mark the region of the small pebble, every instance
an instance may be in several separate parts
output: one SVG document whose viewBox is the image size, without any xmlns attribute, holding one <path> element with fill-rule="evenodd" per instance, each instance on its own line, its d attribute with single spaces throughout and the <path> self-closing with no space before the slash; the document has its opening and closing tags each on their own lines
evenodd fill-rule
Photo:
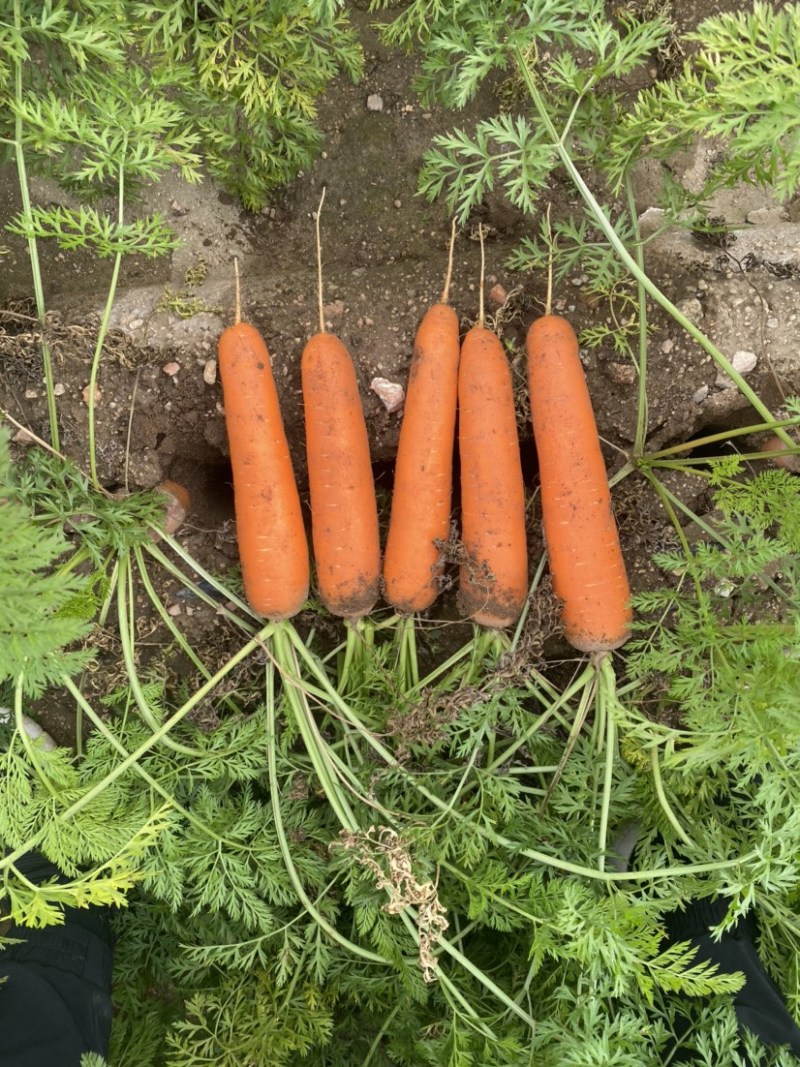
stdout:
<svg viewBox="0 0 800 1067">
<path fill-rule="evenodd" d="M 174 361 L 166 363 L 162 368 L 162 372 L 169 377 L 174 377 L 179 372 L 181 368 L 180 364 Z"/>
<path fill-rule="evenodd" d="M 708 385 L 701 385 L 692 395 L 692 399 L 695 404 L 700 404 L 705 401 L 709 394 L 710 390 Z"/>
<path fill-rule="evenodd" d="M 345 305 L 343 301 L 339 300 L 327 304 L 323 307 L 323 315 L 327 321 L 327 319 L 332 319 L 341 318 L 345 311 Z"/>
<path fill-rule="evenodd" d="M 217 379 L 217 363 L 216 359 L 209 359 L 204 363 L 203 372 L 203 380 L 208 385 L 214 385 Z"/>
<path fill-rule="evenodd" d="M 366 104 L 367 110 L 375 112 L 382 112 L 384 104 L 383 99 L 379 94 L 370 94 L 367 98 Z"/>
<path fill-rule="evenodd" d="M 38 392 L 34 389 L 26 389 L 24 395 L 26 399 L 34 399 L 38 397 Z"/>
<path fill-rule="evenodd" d="M 140 318 L 133 318 L 129 323 L 129 329 L 134 330 L 141 328 L 144 324 L 144 320 Z"/>
<path fill-rule="evenodd" d="M 661 344 L 660 349 L 662 353 L 667 354 L 673 350 L 675 342 L 671 339 L 667 339 Z"/>
<path fill-rule="evenodd" d="M 66 388 L 64 384 L 59 382 L 54 385 L 53 391 L 56 396 L 61 396 L 65 394 Z"/>
<path fill-rule="evenodd" d="M 694 324 L 702 320 L 704 315 L 702 304 L 696 297 L 691 297 L 680 302 L 677 306 L 679 311 Z"/>
<path fill-rule="evenodd" d="M 740 374 L 745 375 L 754 370 L 758 362 L 758 358 L 755 353 L 749 351 L 741 350 L 734 353 L 731 359 L 731 363 L 734 369 Z M 724 372 L 720 370 L 715 379 L 715 387 L 725 389 L 733 386 L 733 382 Z"/>
<path fill-rule="evenodd" d="M 502 285 L 498 283 L 489 291 L 488 298 L 491 303 L 499 307 L 505 306 L 508 298 L 508 294 L 506 290 Z"/>
<path fill-rule="evenodd" d="M 394 206 L 396 209 L 400 209 L 402 207 L 402 203 L 400 199 L 395 199 L 394 202 Z"/>
<path fill-rule="evenodd" d="M 610 362 L 605 365 L 604 369 L 607 376 L 612 382 L 622 385 L 628 385 L 633 384 L 636 380 L 636 372 L 634 366 L 630 364 L 615 362 Z"/>
<path fill-rule="evenodd" d="M 398 411 L 403 407 L 405 398 L 405 393 L 402 385 L 390 381 L 381 377 L 375 377 L 370 384 L 370 388 L 379 398 L 388 412 L 391 413 Z"/>
<path fill-rule="evenodd" d="M 22 446 L 29 446 L 34 443 L 34 438 L 26 429 L 20 429 L 13 435 L 12 440 L 15 443 Z"/>
<path fill-rule="evenodd" d="M 82 391 L 82 399 L 88 406 L 90 399 L 90 385 L 87 385 Z M 97 404 L 102 398 L 102 393 L 99 388 L 95 387 L 94 396 L 94 403 Z"/>
<path fill-rule="evenodd" d="M 167 608 L 167 612 L 170 616 L 174 617 L 182 615 L 182 607 L 178 604 L 172 604 Z"/>
</svg>

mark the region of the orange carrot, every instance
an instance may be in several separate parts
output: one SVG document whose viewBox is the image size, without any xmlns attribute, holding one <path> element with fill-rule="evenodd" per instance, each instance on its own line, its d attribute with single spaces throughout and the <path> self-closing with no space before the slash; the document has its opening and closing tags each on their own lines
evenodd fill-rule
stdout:
<svg viewBox="0 0 800 1067">
<path fill-rule="evenodd" d="M 164 496 L 165 508 L 165 514 L 164 529 L 167 534 L 174 534 L 185 520 L 190 508 L 191 499 L 188 490 L 183 486 L 171 480 L 165 480 L 156 486 L 156 491 Z"/>
<path fill-rule="evenodd" d="M 355 620 L 369 613 L 379 594 L 380 552 L 378 517 L 368 438 L 355 369 L 347 347 L 336 337 L 326 332 L 322 307 L 321 254 L 319 223 L 324 195 L 324 189 L 317 214 L 318 289 L 320 332 L 309 340 L 302 354 L 301 373 L 305 416 L 313 545 L 320 598 L 332 614 Z"/>
<path fill-rule="evenodd" d="M 299 611 L 307 597 L 309 584 L 309 556 L 299 497 L 266 344 L 257 330 L 250 324 L 239 322 L 238 269 L 236 324 L 226 329 L 219 339 L 218 354 L 233 477 L 237 534 L 246 598 L 256 612 L 273 620 L 291 617 Z"/>
<path fill-rule="evenodd" d="M 482 258 L 479 323 L 468 332 L 462 344 L 458 378 L 459 440 L 461 471 L 462 540 L 468 559 L 460 568 L 460 608 L 465 615 L 484 626 L 502 628 L 515 622 L 524 607 L 528 586 L 527 551 L 525 523 L 525 495 L 516 422 L 511 372 L 500 338 L 484 326 L 483 297 L 483 247 L 481 243 Z"/>
<path fill-rule="evenodd" d="M 447 304 L 455 231 L 454 220 L 447 276 L 441 300 L 427 310 L 416 333 L 395 468 L 394 486 L 383 568 L 384 594 L 387 601 L 400 611 L 410 613 L 424 611 L 436 599 L 444 566 L 443 554 L 436 541 L 447 541 L 450 529 L 453 455 L 457 397 L 459 354 L 459 327 L 457 313 Z"/>
<path fill-rule="evenodd" d="M 532 323 L 526 339 L 532 420 L 539 461 L 544 532 L 555 593 L 563 601 L 562 618 L 566 639 L 579 651 L 598 652 L 617 648 L 630 637 L 630 592 L 590 397 L 580 359 L 578 341 L 570 324 L 558 315 L 547 314 Z"/>
</svg>

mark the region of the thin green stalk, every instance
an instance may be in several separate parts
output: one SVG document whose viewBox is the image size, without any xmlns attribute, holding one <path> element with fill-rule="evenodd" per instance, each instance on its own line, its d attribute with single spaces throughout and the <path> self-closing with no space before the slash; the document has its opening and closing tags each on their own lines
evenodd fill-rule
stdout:
<svg viewBox="0 0 800 1067">
<path fill-rule="evenodd" d="M 648 431 L 647 362 L 648 340 L 647 295 L 642 279 L 645 274 L 644 253 L 639 226 L 632 181 L 629 174 L 625 175 L 625 187 L 629 218 L 634 231 L 634 245 L 637 265 L 640 273 L 637 279 L 637 302 L 639 313 L 639 345 L 636 428 L 632 455 L 637 458 L 643 454 Z"/>
<path fill-rule="evenodd" d="M 316 907 L 306 892 L 292 858 L 291 851 L 283 823 L 280 801 L 280 792 L 277 771 L 277 744 L 276 703 L 273 669 L 269 663 L 266 668 L 268 673 L 266 710 L 268 774 L 275 830 L 285 867 L 299 900 L 304 908 L 322 930 L 326 933 L 337 943 L 355 955 L 365 960 L 390 966 L 390 961 L 381 956 L 350 941 L 333 926 Z"/>
<path fill-rule="evenodd" d="M 255 633 L 254 625 L 240 618 L 218 601 L 210 596 L 194 583 L 190 581 L 156 544 L 145 544 L 146 551 L 170 573 L 202 600 L 247 633 Z M 228 600 L 252 619 L 258 618 L 245 601 L 229 590 L 217 578 L 204 568 L 173 538 L 160 530 L 154 524 L 149 527 L 202 579 L 208 583 Z"/>
<path fill-rule="evenodd" d="M 604 685 L 599 685 L 597 693 L 598 706 L 602 703 L 604 707 L 606 725 L 604 774 L 600 820 L 598 840 L 598 867 L 601 872 L 605 871 L 608 837 L 609 818 L 610 814 L 614 764 L 617 753 L 616 732 L 616 726 L 610 694 Z M 613 685 L 613 673 L 611 673 L 612 682 L 606 684 Z"/>
<path fill-rule="evenodd" d="M 14 690 L 14 710 L 16 731 L 29 760 L 41 782 L 53 799 L 57 799 L 58 794 L 45 774 L 34 752 L 35 741 L 29 736 L 23 722 L 23 676 L 19 675 Z"/>
<path fill-rule="evenodd" d="M 515 46 L 516 57 L 523 77 L 535 108 L 552 141 L 561 162 L 598 225 L 614 250 L 636 280 L 641 283 L 647 293 L 657 303 L 688 333 L 693 337 L 732 381 L 765 421 L 776 422 L 769 410 L 752 388 L 719 349 L 682 313 L 641 269 L 622 241 L 583 178 L 566 147 L 561 141 L 548 110 L 519 46 Z M 789 446 L 795 444 L 782 428 L 775 432 Z"/>
<path fill-rule="evenodd" d="M 657 748 L 653 747 L 650 751 L 650 761 L 654 785 L 661 809 L 678 836 L 685 843 L 692 848 L 693 842 L 683 828 L 668 801 L 662 780 Z"/>
<path fill-rule="evenodd" d="M 207 680 L 211 675 L 207 667 L 195 652 L 191 644 L 175 624 L 155 590 L 150 578 L 144 559 L 141 546 L 136 546 L 133 550 L 139 573 L 144 589 L 165 625 L 172 635 L 176 643 L 194 664 Z M 224 702 L 232 712 L 238 713 L 242 711 L 231 698 L 225 697 Z"/>
<path fill-rule="evenodd" d="M 218 841 L 221 837 L 191 811 L 179 803 L 173 795 L 138 762 L 134 766 L 135 772 L 176 811 L 190 823 L 213 840 Z M 65 675 L 62 679 L 62 683 L 71 694 L 98 731 L 123 758 L 127 758 L 130 754 L 116 735 L 97 714 L 71 679 Z"/>
<path fill-rule="evenodd" d="M 129 556 L 123 556 L 120 560 L 120 568 L 117 591 L 119 635 L 129 686 L 142 717 L 151 730 L 156 731 L 159 725 L 140 683 L 135 653 L 135 626 L 133 614 L 135 598 Z M 179 754 L 191 757 L 201 757 L 205 754 L 201 751 L 173 740 L 168 734 L 163 739 L 166 746 Z"/>
<path fill-rule="evenodd" d="M 374 628 L 370 618 L 345 619 L 346 636 L 342 666 L 339 675 L 339 689 L 343 694 L 358 689 L 363 682 L 369 662 L 370 653 L 374 644 Z"/>
<path fill-rule="evenodd" d="M 537 1025 L 532 1017 L 526 1012 L 507 994 L 488 977 L 484 971 L 474 964 L 447 939 L 442 937 L 439 942 L 442 950 L 454 960 L 507 1008 L 534 1030 Z M 400 914 L 407 928 L 418 944 L 420 936 L 412 919 L 417 917 L 414 908 L 409 908 Z M 444 982 L 445 976 L 440 971 L 438 976 L 440 982 Z"/>
<path fill-rule="evenodd" d="M 415 619 L 413 615 L 402 617 L 397 630 L 398 651 L 396 672 L 403 695 L 408 695 L 419 687 L 419 673 L 416 643 Z"/>
<path fill-rule="evenodd" d="M 709 457 L 690 457 L 676 460 L 658 459 L 645 463 L 648 469 L 674 470 L 692 474 L 701 477 L 708 478 L 711 472 L 695 469 L 706 466 L 710 466 L 715 460 L 722 460 L 725 456 Z M 776 457 L 774 452 L 750 452 L 746 453 L 736 452 L 736 458 L 742 462 L 772 460 Z M 795 455 L 800 455 L 800 446 L 793 449 L 786 449 L 784 454 L 788 456 Z"/>
<path fill-rule="evenodd" d="M 337 783 L 330 766 L 331 758 L 309 707 L 301 684 L 297 662 L 292 646 L 286 639 L 287 628 L 293 629 L 291 623 L 280 623 L 276 628 L 272 643 L 275 661 L 281 672 L 284 683 L 284 694 L 295 717 L 295 721 L 326 797 L 343 828 L 353 831 L 359 829 L 359 823 Z"/>
<path fill-rule="evenodd" d="M 382 1040 L 388 1032 L 391 1025 L 400 1008 L 402 1001 L 399 1001 L 384 1020 L 381 1027 L 372 1042 L 362 1065 L 362 1067 L 368 1067 L 379 1047 Z"/>
<path fill-rule="evenodd" d="M 533 598 L 544 573 L 547 558 L 544 552 L 539 560 L 537 567 L 530 585 L 523 609 L 514 631 L 509 650 L 513 653 L 516 650 L 528 616 Z"/>
<path fill-rule="evenodd" d="M 51 349 L 46 339 L 46 309 L 37 241 L 34 236 L 28 236 L 27 241 L 38 320 L 42 331 L 41 347 L 45 382 L 46 386 L 50 442 L 55 451 L 60 449 L 58 423 Z M 18 181 L 22 203 L 22 214 L 28 225 L 32 219 L 32 208 L 22 141 L 23 132 L 21 110 L 23 91 L 23 59 L 18 57 L 14 63 L 15 135 L 14 144 Z M 13 11 L 14 27 L 17 34 L 22 35 L 22 21 L 20 0 L 13 0 Z"/>
<path fill-rule="evenodd" d="M 103 348 L 115 299 L 123 253 L 119 251 L 115 256 L 112 270 L 112 274 L 91 365 L 88 389 L 88 432 L 90 475 L 93 486 L 99 490 L 100 485 L 97 474 L 95 427 L 96 385 Z M 119 169 L 118 190 L 118 223 L 121 228 L 124 222 L 124 166 L 121 161 Z"/>
<path fill-rule="evenodd" d="M 569 702 L 576 693 L 586 689 L 587 682 L 591 676 L 591 671 L 588 667 L 557 699 L 519 736 L 492 762 L 488 764 L 486 770 L 490 773 L 496 771 L 501 765 L 505 763 L 536 734 L 547 721 L 552 716 L 562 707 L 567 706 Z M 580 712 L 576 712 L 571 718 L 574 723 Z"/>
<path fill-rule="evenodd" d="M 788 419 L 756 424 L 724 431 L 683 442 L 655 452 L 644 455 L 639 460 L 640 465 L 646 465 L 655 460 L 668 457 L 684 451 L 692 451 L 722 441 L 726 441 L 741 436 L 773 431 L 782 428 L 799 426 L 800 419 L 795 417 Z M 797 447 L 794 441 L 792 446 Z"/>
<path fill-rule="evenodd" d="M 216 686 L 241 662 L 258 649 L 262 648 L 274 629 L 274 623 L 268 623 L 254 638 L 249 641 L 236 653 L 170 717 L 134 751 L 117 765 L 100 781 L 70 805 L 60 816 L 66 822 L 87 806 L 111 784 L 133 766 L 213 691 Z M 43 834 L 43 830 L 31 836 L 21 847 L 0 858 L 0 870 L 6 869 L 30 849 L 36 847 Z"/>
</svg>

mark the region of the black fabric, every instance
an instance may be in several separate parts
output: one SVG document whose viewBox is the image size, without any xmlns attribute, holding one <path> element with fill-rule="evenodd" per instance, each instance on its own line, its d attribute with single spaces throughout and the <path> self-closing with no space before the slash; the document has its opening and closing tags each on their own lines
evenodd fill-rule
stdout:
<svg viewBox="0 0 800 1067">
<path fill-rule="evenodd" d="M 755 944 L 758 932 L 755 918 L 751 913 L 739 920 L 735 926 L 716 941 L 710 936 L 709 929 L 723 921 L 728 905 L 723 901 L 701 900 L 688 905 L 685 910 L 673 912 L 665 917 L 669 943 L 690 941 L 697 949 L 696 962 L 709 961 L 717 964 L 723 973 L 743 972 L 746 984 L 734 995 L 734 1006 L 740 1029 L 750 1030 L 767 1046 L 787 1046 L 796 1057 L 800 1058 L 800 1030 L 790 1014 L 779 990 L 766 971 L 758 955 Z M 672 1062 L 686 1062 L 679 1056 L 675 1056 Z"/>
<path fill-rule="evenodd" d="M 4 934 L 23 942 L 0 951 L 0 976 L 6 979 L 0 986 L 0 1067 L 78 1067 L 82 1055 L 89 1051 L 107 1055 L 111 1020 L 112 935 L 106 909 L 66 909 L 63 924 L 38 930 L 11 926 Z M 60 878 L 59 872 L 43 858 L 34 854 L 17 863 L 29 879 L 37 883 Z"/>
</svg>

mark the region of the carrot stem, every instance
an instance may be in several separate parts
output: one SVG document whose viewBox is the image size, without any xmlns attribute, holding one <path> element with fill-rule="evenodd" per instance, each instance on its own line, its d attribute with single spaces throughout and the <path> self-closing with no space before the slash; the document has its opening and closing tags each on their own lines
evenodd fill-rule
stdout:
<svg viewBox="0 0 800 1067">
<path fill-rule="evenodd" d="M 449 298 L 449 292 L 452 276 L 454 252 L 454 245 L 456 234 L 457 219 L 454 216 L 451 223 L 451 232 L 449 248 L 447 269 L 441 299 L 441 304 L 448 304 Z"/>
<path fill-rule="evenodd" d="M 317 292 L 320 329 L 321 334 L 325 332 L 325 326 L 323 308 L 323 286 L 321 241 L 320 224 L 321 214 L 326 192 L 326 186 L 323 186 L 321 195 L 316 214 L 315 224 L 316 242 L 317 270 Z"/>
<path fill-rule="evenodd" d="M 241 321 L 241 302 L 240 277 L 238 257 L 234 257 L 235 292 L 234 325 L 239 325 Z"/>
<path fill-rule="evenodd" d="M 594 664 L 598 677 L 598 683 L 602 681 L 606 684 L 597 684 L 597 709 L 603 711 L 605 722 L 605 759 L 598 843 L 598 868 L 601 873 L 605 871 L 608 841 L 608 833 L 614 765 L 617 747 L 616 725 L 611 698 L 615 682 L 613 671 L 602 672 L 602 664 L 608 660 L 608 654 L 604 653 Z"/>
<path fill-rule="evenodd" d="M 545 315 L 550 315 L 552 311 L 553 281 L 553 268 L 554 250 L 553 238 L 550 219 L 551 208 L 552 204 L 549 202 L 547 206 L 546 217 L 546 229 L 548 241 L 548 258 Z"/>
<path fill-rule="evenodd" d="M 478 326 L 484 329 L 485 321 L 484 296 L 485 262 L 485 256 L 483 226 L 481 223 L 479 229 L 480 253 L 480 274 L 479 297 L 479 315 Z"/>
</svg>

